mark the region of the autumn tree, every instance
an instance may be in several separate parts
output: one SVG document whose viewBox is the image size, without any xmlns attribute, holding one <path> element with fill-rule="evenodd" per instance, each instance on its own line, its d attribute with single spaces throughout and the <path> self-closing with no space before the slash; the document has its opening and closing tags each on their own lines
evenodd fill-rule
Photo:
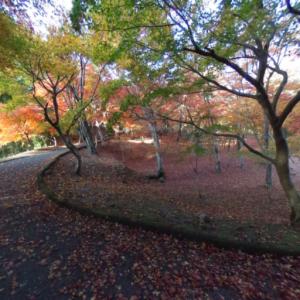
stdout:
<svg viewBox="0 0 300 300">
<path fill-rule="evenodd" d="M 1 140 L 5 142 L 20 140 L 24 140 L 31 144 L 31 138 L 36 135 L 42 135 L 47 133 L 47 127 L 43 120 L 43 116 L 40 108 L 35 105 L 30 105 L 22 106 L 18 107 L 13 110 L 7 110 L 9 111 L 2 110 L 0 113 L 0 122 L 2 130 L 1 133 Z"/>
<path fill-rule="evenodd" d="M 33 37 L 33 42 L 29 52 L 27 58 L 20 62 L 24 71 L 32 79 L 32 95 L 37 104 L 41 107 L 45 119 L 56 131 L 76 159 L 76 165 L 75 172 L 79 175 L 81 171 L 81 156 L 79 151 L 72 141 L 70 134 L 71 130 L 75 126 L 81 115 L 90 102 L 80 103 L 72 110 L 63 109 L 64 107 L 62 95 L 74 80 L 78 74 L 78 69 L 71 57 L 72 45 L 61 45 L 59 36 L 52 35 L 47 41 L 42 41 L 37 37 Z"/>
<path fill-rule="evenodd" d="M 289 149 L 283 129 L 283 125 L 288 117 L 300 100 L 300 92 L 296 92 L 287 102 L 285 106 L 279 111 L 277 107 L 288 80 L 288 73 L 279 66 L 278 53 L 282 53 L 281 49 L 293 47 L 299 33 L 297 21 L 282 6 L 280 0 L 256 1 L 223 1 L 213 7 L 207 6 L 205 1 L 159 1 L 154 0 L 137 2 L 125 1 L 102 1 L 91 6 L 98 14 L 93 23 L 99 32 L 108 30 L 113 34 L 120 33 L 121 38 L 120 45 L 138 46 L 145 51 L 152 51 L 169 57 L 180 67 L 194 72 L 201 79 L 213 87 L 241 97 L 248 98 L 258 103 L 266 116 L 270 125 L 275 143 L 275 156 L 259 151 L 252 147 L 240 136 L 234 133 L 216 131 L 208 133 L 218 136 L 234 137 L 242 142 L 247 149 L 274 165 L 291 208 L 291 222 L 296 225 L 300 223 L 300 195 L 290 177 L 289 160 Z M 280 80 L 274 94 L 270 95 L 268 91 L 267 80 L 271 73 L 275 73 Z M 228 73 L 234 73 L 244 84 L 243 89 L 235 89 L 226 78 Z M 246 61 L 250 61 L 255 68 L 248 70 Z M 219 78 L 222 71 L 222 79 Z"/>
<path fill-rule="evenodd" d="M 157 122 L 158 118 L 156 115 L 155 108 L 153 108 L 153 101 L 158 99 L 151 99 L 151 92 L 153 92 L 151 85 L 149 86 L 145 84 L 132 86 L 128 90 L 128 94 L 125 98 L 121 105 L 121 111 L 126 111 L 130 110 L 132 117 L 138 121 L 143 121 L 147 123 L 149 128 L 155 150 L 156 164 L 157 171 L 154 177 L 155 178 L 163 180 L 165 175 L 162 156 L 161 151 L 160 138 L 158 133 Z"/>
<path fill-rule="evenodd" d="M 87 74 L 88 68 L 92 65 L 89 59 L 92 46 L 89 39 L 87 38 L 82 39 L 67 31 L 56 37 L 58 39 L 57 44 L 66 45 L 70 50 L 70 55 L 73 62 L 78 68 L 78 72 L 75 78 L 68 85 L 62 96 L 69 108 L 72 109 L 77 106 L 89 101 L 89 99 L 94 98 L 98 90 L 102 72 L 104 68 L 100 66 L 100 71 L 96 74 L 96 78 L 86 78 L 92 74 Z M 80 118 L 78 120 L 79 133 L 87 146 L 88 149 L 91 154 L 97 154 L 97 152 L 90 128 L 86 116 L 85 111 L 82 111 Z"/>
</svg>

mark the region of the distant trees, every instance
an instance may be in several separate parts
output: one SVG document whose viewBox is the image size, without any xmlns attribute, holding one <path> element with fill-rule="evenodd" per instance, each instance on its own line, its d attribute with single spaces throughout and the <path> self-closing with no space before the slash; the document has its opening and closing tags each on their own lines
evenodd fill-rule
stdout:
<svg viewBox="0 0 300 300">
<path fill-rule="evenodd" d="M 4 111 L 0 112 L 0 123 L 2 128 L 1 137 L 2 141 L 11 141 L 24 140 L 31 144 L 31 138 L 36 135 L 40 135 L 48 133 L 47 126 L 43 122 L 43 117 L 42 113 L 40 109 L 34 105 L 29 105 L 25 106 L 21 106 L 11 111 Z"/>
<path fill-rule="evenodd" d="M 149 128 L 150 133 L 152 138 L 155 151 L 156 163 L 156 174 L 154 178 L 163 180 L 165 176 L 163 161 L 161 150 L 160 139 L 157 126 L 157 120 L 160 119 L 156 116 L 155 107 L 152 102 L 158 99 L 151 99 L 151 93 L 155 93 L 155 89 L 147 88 L 146 83 L 143 87 L 135 86 L 131 87 L 131 89 L 128 89 L 129 92 L 123 103 L 121 103 L 121 109 L 124 111 L 131 110 L 132 117 L 140 121 L 146 122 Z M 157 98 L 160 96 L 158 93 Z"/>
<path fill-rule="evenodd" d="M 159 109 L 162 95 L 159 91 L 159 86 L 152 82 L 147 80 L 143 69 L 139 69 L 138 76 L 133 71 L 131 79 L 126 82 L 119 81 L 120 87 L 116 86 L 107 92 L 108 102 L 110 97 L 116 97 L 115 94 L 117 94 L 118 99 L 117 101 L 115 111 L 109 121 L 109 126 L 113 126 L 124 119 L 130 119 L 134 122 L 139 122 L 146 123 L 149 129 L 151 137 L 152 138 L 155 151 L 156 163 L 156 172 L 155 176 L 149 176 L 152 178 L 164 180 L 165 174 L 163 163 L 163 160 L 161 152 L 160 138 L 159 136 L 157 122 L 159 118 L 156 114 L 156 109 Z M 138 78 L 143 80 L 143 85 L 138 84 L 138 82 L 134 80 Z M 121 89 L 121 93 L 117 92 Z"/>
</svg>

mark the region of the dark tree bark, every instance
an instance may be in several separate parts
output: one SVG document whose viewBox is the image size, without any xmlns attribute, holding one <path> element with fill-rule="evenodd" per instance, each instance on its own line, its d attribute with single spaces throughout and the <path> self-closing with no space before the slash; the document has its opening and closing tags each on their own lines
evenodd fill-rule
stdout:
<svg viewBox="0 0 300 300">
<path fill-rule="evenodd" d="M 287 142 L 282 129 L 274 129 L 274 135 L 276 146 L 276 159 L 275 166 L 281 184 L 289 201 L 291 209 L 291 220 L 292 224 L 300 224 L 300 195 L 292 181 L 290 176 L 289 159 L 289 151 Z"/>
<path fill-rule="evenodd" d="M 60 135 L 66 146 L 70 151 L 72 153 L 76 160 L 75 170 L 75 174 L 80 175 L 81 175 L 82 164 L 82 160 L 81 155 L 79 151 L 76 146 L 72 143 L 70 136 L 63 135 L 61 132 Z"/>
<path fill-rule="evenodd" d="M 240 169 L 244 169 L 244 158 L 241 152 L 242 148 L 242 144 L 240 140 L 237 140 L 237 145 L 236 143 L 237 149 L 237 150 L 239 158 L 239 163 Z M 240 124 L 239 126 L 239 130 L 241 128 Z M 244 139 L 244 135 L 242 135 L 243 140 Z"/>
</svg>

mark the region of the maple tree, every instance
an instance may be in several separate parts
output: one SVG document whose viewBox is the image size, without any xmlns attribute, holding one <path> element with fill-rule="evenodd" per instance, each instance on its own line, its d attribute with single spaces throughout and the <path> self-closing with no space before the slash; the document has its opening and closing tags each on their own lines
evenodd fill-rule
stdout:
<svg viewBox="0 0 300 300">
<path fill-rule="evenodd" d="M 155 106 L 160 106 L 160 102 L 164 100 L 170 93 L 170 88 L 166 86 L 166 82 L 165 78 L 167 75 L 167 67 L 164 66 L 158 70 L 153 71 L 144 64 L 142 60 L 135 59 L 134 62 L 130 62 L 127 69 L 130 71 L 129 79 L 126 98 L 121 102 L 120 109 L 121 111 L 125 111 L 131 110 L 131 114 L 135 116 L 137 119 L 146 121 L 148 124 L 155 150 L 156 161 L 157 169 L 155 178 L 163 180 L 165 176 L 160 146 L 160 140 L 157 127 L 157 119 Z M 132 57 L 128 56 L 127 59 L 132 61 Z M 147 79 L 151 77 L 151 81 Z"/>
<path fill-rule="evenodd" d="M 0 114 L 1 141 L 3 143 L 25 139 L 27 142 L 31 143 L 31 137 L 35 135 L 46 135 L 47 131 L 47 125 L 43 122 L 43 117 L 42 112 L 40 108 L 33 105 L 28 105 L 26 106 L 21 106 L 17 108 L 12 111 L 2 111 Z"/>
<path fill-rule="evenodd" d="M 25 60 L 21 61 L 24 72 L 32 79 L 32 95 L 37 104 L 42 108 L 45 120 L 54 128 L 65 144 L 75 157 L 77 162 L 75 170 L 76 174 L 80 174 L 81 164 L 81 157 L 78 150 L 71 140 L 70 133 L 82 113 L 89 103 L 80 103 L 72 110 L 65 111 L 62 98 L 62 94 L 75 78 L 78 72 L 77 67 L 71 58 L 72 44 L 65 44 L 65 47 L 61 47 L 61 35 L 53 35 L 46 41 L 42 41 L 36 37 L 34 42 Z M 49 55 L 49 49 L 53 52 Z M 64 117 L 62 119 L 62 113 Z"/>
<path fill-rule="evenodd" d="M 291 221 L 294 225 L 300 222 L 300 196 L 290 177 L 289 160 L 289 149 L 283 129 L 283 124 L 300 100 L 299 92 L 291 95 L 285 107 L 278 111 L 278 105 L 288 80 L 288 75 L 280 66 L 279 58 L 283 49 L 294 44 L 294 38 L 298 32 L 297 20 L 281 7 L 280 1 L 255 1 L 236 3 L 232 1 L 226 1 L 216 5 L 214 9 L 206 8 L 202 2 L 184 1 L 154 1 L 135 3 L 126 1 L 120 2 L 103 1 L 90 5 L 98 15 L 94 18 L 94 27 L 100 31 L 110 31 L 112 37 L 119 33 L 120 40 L 119 44 L 120 48 L 125 44 L 128 48 L 137 47 L 146 53 L 152 52 L 156 55 L 164 55 L 169 57 L 180 67 L 193 72 L 198 75 L 201 80 L 213 87 L 235 95 L 251 99 L 259 104 L 265 115 L 270 125 L 275 143 L 275 157 L 252 148 L 240 135 L 220 131 L 206 132 L 217 136 L 234 137 L 238 139 L 245 145 L 247 149 L 274 165 L 291 206 Z M 230 71 L 236 74 L 244 84 L 244 89 L 235 89 L 226 78 L 226 71 Z M 267 78 L 275 73 L 280 80 L 276 87 L 276 91 L 271 97 L 268 93 Z M 248 69 L 244 61 L 249 61 L 255 67 Z M 219 80 L 218 75 L 220 71 L 224 72 L 224 80 Z"/>
</svg>

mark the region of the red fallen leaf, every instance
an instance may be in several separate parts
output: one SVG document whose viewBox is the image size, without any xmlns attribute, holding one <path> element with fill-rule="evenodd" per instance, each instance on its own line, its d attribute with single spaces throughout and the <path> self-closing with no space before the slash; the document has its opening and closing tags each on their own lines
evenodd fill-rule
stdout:
<svg viewBox="0 0 300 300">
<path fill-rule="evenodd" d="M 134 229 L 117 224 L 82 216 L 72 211 L 57 207 L 53 204 L 46 202 L 44 198 L 37 198 L 33 205 L 29 204 L 19 209 L 17 205 L 14 210 L 6 211 L 0 219 L 1 230 L 0 235 L 0 263 L 7 272 L 10 261 L 18 261 L 13 267 L 19 283 L 15 293 L 30 294 L 29 290 L 43 290 L 44 294 L 58 299 L 63 296 L 59 294 L 61 286 L 66 285 L 62 290 L 67 298 L 77 298 L 81 295 L 94 295 L 94 299 L 114 299 L 119 292 L 125 298 L 135 295 L 140 299 L 144 297 L 148 299 L 157 298 L 154 293 L 159 293 L 160 299 L 208 299 L 211 292 L 220 300 L 227 293 L 235 299 L 300 299 L 299 281 L 300 277 L 300 258 L 281 258 L 269 255 L 248 255 L 240 251 L 224 251 L 208 244 L 203 249 L 201 244 L 175 239 L 168 235 L 161 235 L 139 229 Z M 38 266 L 39 260 L 46 256 L 50 264 L 56 262 L 53 268 L 54 277 L 51 283 L 45 278 L 45 269 Z M 8 178 L 20 181 L 23 177 L 33 176 L 32 165 L 16 177 L 6 170 L 3 174 L 0 167 L 0 173 L 6 182 Z M 23 282 L 28 282 L 28 273 L 23 271 L 28 269 L 36 271 L 29 275 L 35 279 L 25 286 L 21 286 Z M 7 282 L 10 288 L 12 276 L 1 280 L 1 288 Z M 0 293 L 0 299 L 10 298 L 9 292 L 5 290 Z M 11 256 L 21 257 L 33 254 L 26 262 Z M 48 217 L 42 219 L 40 212 L 46 210 Z M 35 197 L 34 186 L 29 186 L 30 192 Z M 117 290 L 117 286 L 121 286 L 121 291 Z M 163 276 L 167 271 L 168 277 Z M 28 225 L 32 229 L 27 231 Z M 39 241 L 43 235 L 43 242 Z M 47 235 L 50 239 L 44 240 Z M 59 249 L 56 253 L 53 249 Z M 83 269 L 88 270 L 84 274 Z M 144 191 L 140 188 L 139 193 Z M 209 286 L 205 285 L 207 280 Z M 59 272 L 63 273 L 58 277 Z"/>
</svg>

